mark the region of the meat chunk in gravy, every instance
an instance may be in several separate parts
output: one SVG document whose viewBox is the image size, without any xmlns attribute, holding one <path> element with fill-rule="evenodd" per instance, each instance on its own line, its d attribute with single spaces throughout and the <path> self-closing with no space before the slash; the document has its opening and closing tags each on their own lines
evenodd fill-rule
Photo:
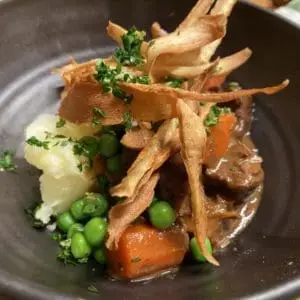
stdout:
<svg viewBox="0 0 300 300">
<path fill-rule="evenodd" d="M 262 164 L 262 160 L 251 147 L 251 142 L 246 137 L 242 140 L 232 139 L 226 154 L 220 159 L 210 163 L 205 172 L 209 183 L 210 183 L 227 187 L 232 190 L 239 192 L 253 189 L 259 185 L 262 182 L 264 175 L 261 164 Z"/>
</svg>

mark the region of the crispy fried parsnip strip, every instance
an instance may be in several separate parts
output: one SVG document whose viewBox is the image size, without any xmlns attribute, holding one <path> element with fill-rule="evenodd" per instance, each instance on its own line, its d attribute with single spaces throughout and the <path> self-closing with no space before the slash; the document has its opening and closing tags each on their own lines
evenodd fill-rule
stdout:
<svg viewBox="0 0 300 300">
<path fill-rule="evenodd" d="M 216 67 L 216 71 L 208 78 L 204 85 L 204 88 L 207 89 L 214 87 L 217 87 L 224 83 L 224 82 L 229 74 L 244 64 L 250 57 L 252 53 L 252 51 L 248 48 L 246 48 L 229 56 L 225 57 L 221 59 L 220 60 Z"/>
<path fill-rule="evenodd" d="M 110 191 L 111 195 L 115 197 L 132 197 L 141 181 L 145 176 L 146 173 L 150 170 L 149 178 L 170 156 L 173 150 L 173 145 L 172 140 L 176 135 L 177 123 L 177 119 L 172 119 L 164 122 L 160 127 L 157 132 L 148 143 L 144 149 L 140 152 L 137 158 L 127 172 L 127 176 L 122 179 L 121 183 L 114 187 Z"/>
<path fill-rule="evenodd" d="M 289 80 L 284 80 L 281 84 L 274 86 L 262 88 L 257 88 L 233 91 L 229 92 L 213 93 L 198 93 L 194 91 L 189 91 L 178 88 L 172 88 L 162 84 L 157 84 L 147 85 L 127 83 L 120 83 L 120 85 L 128 94 L 132 94 L 134 98 L 132 104 L 136 106 L 136 107 L 132 109 L 138 111 L 138 107 L 142 104 L 145 108 L 146 99 L 151 96 L 153 100 L 153 105 L 171 105 L 173 109 L 169 109 L 170 114 L 173 110 L 174 100 L 177 101 L 177 98 L 180 98 L 184 100 L 189 100 L 218 103 L 227 102 L 244 96 L 248 96 L 260 93 L 271 95 L 276 93 L 285 88 L 289 84 Z M 164 96 L 169 98 L 166 103 L 164 100 Z M 150 106 L 148 109 L 152 109 Z"/>
<path fill-rule="evenodd" d="M 119 25 L 116 24 L 110 21 L 109 20 L 108 24 L 107 28 L 106 28 L 108 36 L 109 36 L 115 41 L 119 44 L 118 45 L 122 47 L 123 43 L 122 42 L 122 36 L 126 34 L 127 32 L 127 30 Z M 141 53 L 144 57 L 146 54 L 146 52 L 148 48 L 148 43 L 146 42 L 142 42 L 141 47 Z"/>
<path fill-rule="evenodd" d="M 231 13 L 231 12 L 237 1 L 238 0 L 217 0 L 215 5 L 212 10 L 211 9 L 210 15 L 217 15 L 221 14 L 228 18 Z M 202 50 L 201 55 L 199 58 L 203 63 L 207 63 L 211 59 L 226 33 L 225 33 L 222 38 L 219 39 L 205 46 Z M 225 27 L 225 29 L 227 25 L 227 21 Z"/>
<path fill-rule="evenodd" d="M 136 193 L 130 198 L 128 198 L 123 202 L 112 207 L 109 213 L 109 219 L 108 232 L 109 236 L 106 244 L 107 248 L 111 249 L 118 247 L 119 238 L 127 227 L 138 217 L 144 212 L 151 203 L 154 196 L 154 190 L 157 183 L 159 179 L 159 175 L 160 174 L 156 173 L 151 176 L 149 180 L 141 186 L 139 186 Z"/>
<path fill-rule="evenodd" d="M 199 18 L 207 14 L 214 1 L 212 0 L 198 0 L 194 7 L 193 7 L 189 13 L 186 17 L 178 27 L 179 29 L 192 27 L 194 24 L 198 22 Z"/>
<path fill-rule="evenodd" d="M 143 127 L 139 127 L 141 128 L 134 128 L 131 130 L 125 133 L 121 140 L 121 144 L 127 148 L 135 150 L 140 150 L 144 148 L 153 136 L 155 134 L 150 129 Z"/>
<path fill-rule="evenodd" d="M 151 34 L 153 39 L 157 39 L 156 38 L 168 35 L 168 32 L 162 28 L 160 24 L 158 22 L 154 22 L 151 26 Z"/>
<path fill-rule="evenodd" d="M 224 36 L 226 20 L 223 15 L 209 16 L 204 16 L 190 27 L 184 27 L 173 32 L 165 36 L 156 39 L 154 44 L 148 48 L 147 55 L 147 62 L 145 69 L 149 71 L 149 74 L 153 82 L 157 82 L 166 75 L 171 74 L 170 69 L 173 73 L 175 68 L 183 67 L 198 67 L 200 72 L 202 72 L 202 68 L 198 63 L 199 52 L 201 48 Z M 187 70 L 184 74 L 189 77 Z"/>
<path fill-rule="evenodd" d="M 204 151 L 206 143 L 206 132 L 201 118 L 192 111 L 190 109 L 183 101 L 179 99 L 177 105 L 180 126 L 179 127 L 181 146 L 181 153 L 188 177 L 191 193 L 191 199 L 192 215 L 195 231 L 194 233 L 200 248 L 205 258 L 211 263 L 215 265 L 220 265 L 217 261 L 210 253 L 206 247 L 205 242 L 207 234 L 207 218 L 205 206 L 205 196 L 203 186 L 201 183 L 200 178 L 202 171 L 202 164 Z"/>
<path fill-rule="evenodd" d="M 75 82 L 62 99 L 58 113 L 60 117 L 73 123 L 78 124 L 92 124 L 92 122 L 95 117 L 93 112 L 95 108 L 98 108 L 105 112 L 105 117 L 101 119 L 101 124 L 106 125 L 123 124 L 123 116 L 126 110 L 126 106 L 123 101 L 116 98 L 110 93 L 103 93 L 101 86 L 97 83 L 87 82 Z"/>
</svg>

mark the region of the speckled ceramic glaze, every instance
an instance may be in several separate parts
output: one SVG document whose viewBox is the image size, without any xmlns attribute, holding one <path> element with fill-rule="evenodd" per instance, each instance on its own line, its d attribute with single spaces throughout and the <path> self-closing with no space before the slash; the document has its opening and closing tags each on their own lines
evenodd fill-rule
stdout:
<svg viewBox="0 0 300 300">
<path fill-rule="evenodd" d="M 22 210 L 33 201 L 39 199 L 39 172 L 27 164 L 23 157 L 23 130 L 39 113 L 54 112 L 57 106 L 62 83 L 58 77 L 50 73 L 52 69 L 66 63 L 71 56 L 83 60 L 106 55 L 113 51 L 114 43 L 104 34 L 108 18 L 124 26 L 135 25 L 139 28 L 148 28 L 153 21 L 158 20 L 166 29 L 171 30 L 182 20 L 195 1 L 115 0 L 3 0 L 0 4 L 0 148 L 17 148 L 17 173 L 0 173 L 0 292 L 22 299 L 157 299 L 169 300 L 188 299 L 230 299 L 234 298 L 273 299 L 284 299 L 297 294 L 300 289 L 300 229 L 300 71 L 299 49 L 300 43 L 300 30 L 273 15 L 242 3 L 238 4 L 230 19 L 228 34 L 220 50 L 223 56 L 248 46 L 255 52 L 251 60 L 234 74 L 233 79 L 239 81 L 243 87 L 258 87 L 277 83 L 288 77 L 291 81 L 289 88 L 273 97 L 257 96 L 253 136 L 263 158 L 266 175 L 263 199 L 257 214 L 248 228 L 226 249 L 217 255 L 222 267 L 217 268 L 207 264 L 183 266 L 175 278 L 161 278 L 145 284 L 136 284 L 112 281 L 103 276 L 101 271 L 89 265 L 80 267 L 64 266 L 55 260 L 56 244 L 47 234 L 31 229 Z M 91 294 L 87 289 L 91 282 L 99 289 L 99 294 Z"/>
</svg>

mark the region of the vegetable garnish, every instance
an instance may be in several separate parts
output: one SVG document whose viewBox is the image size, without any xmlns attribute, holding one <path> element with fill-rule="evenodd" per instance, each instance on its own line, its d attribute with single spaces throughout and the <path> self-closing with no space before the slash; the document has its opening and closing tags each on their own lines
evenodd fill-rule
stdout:
<svg viewBox="0 0 300 300">
<path fill-rule="evenodd" d="M 38 203 L 34 203 L 27 208 L 24 209 L 24 211 L 29 220 L 33 227 L 37 229 L 41 229 L 45 228 L 48 224 L 43 223 L 41 220 L 36 219 L 35 215 L 36 211 L 40 208 L 41 204 L 41 202 L 36 202 Z M 50 222 L 53 221 L 52 218 Z"/>
<path fill-rule="evenodd" d="M 88 289 L 88 291 L 93 293 L 97 293 L 100 291 L 92 284 L 90 284 L 87 289 Z"/>
<path fill-rule="evenodd" d="M 238 82 L 229 82 L 228 84 L 228 88 L 231 90 L 241 89 L 241 88 Z"/>
<path fill-rule="evenodd" d="M 141 45 L 144 40 L 146 34 L 142 31 L 137 31 L 135 27 L 130 28 L 128 32 L 121 37 L 123 45 L 123 48 L 118 48 L 116 51 L 114 56 L 117 61 L 126 66 L 139 66 L 143 65 L 144 61 L 144 57 L 142 57 L 141 52 Z"/>
<path fill-rule="evenodd" d="M 13 160 L 14 160 L 15 151 L 11 150 L 5 150 L 1 153 L 0 151 L 0 172 L 5 171 L 14 171 L 18 168 L 17 167 Z"/>
<path fill-rule="evenodd" d="M 119 82 L 137 83 L 142 84 L 150 84 L 150 80 L 149 76 L 145 75 L 139 76 L 134 76 L 127 72 L 122 72 L 122 65 L 118 63 L 115 69 L 105 64 L 103 60 L 98 60 L 96 63 L 96 71 L 95 78 L 98 82 L 102 84 L 104 92 L 111 92 L 116 97 L 122 100 L 129 105 L 132 100 L 132 95 L 128 95 L 116 84 Z"/>
<path fill-rule="evenodd" d="M 61 128 L 65 125 L 66 121 L 61 118 L 57 121 L 56 126 L 56 128 Z"/>
<path fill-rule="evenodd" d="M 50 141 L 42 141 L 38 139 L 34 136 L 30 137 L 30 138 L 26 140 L 26 143 L 32 146 L 40 147 L 46 149 L 44 150 L 49 150 L 49 145 Z"/>
<path fill-rule="evenodd" d="M 220 115 L 226 114 L 231 112 L 231 109 L 227 107 L 220 107 L 216 105 L 214 105 L 210 110 L 210 111 L 205 120 L 204 121 L 204 125 L 208 126 L 208 127 L 216 125 L 218 122 Z"/>
<path fill-rule="evenodd" d="M 92 121 L 92 125 L 95 126 L 99 125 L 100 123 L 101 118 L 104 118 L 106 115 L 106 113 L 102 110 L 99 108 L 96 107 L 93 109 L 93 113 L 94 117 Z"/>
<path fill-rule="evenodd" d="M 131 129 L 133 125 L 132 124 L 132 120 L 131 115 L 129 111 L 126 111 L 123 116 L 124 124 L 126 132 L 127 131 Z"/>
<path fill-rule="evenodd" d="M 180 88 L 182 84 L 185 80 L 184 78 L 179 78 L 171 76 L 167 76 L 164 81 L 166 85 L 174 88 Z"/>
</svg>

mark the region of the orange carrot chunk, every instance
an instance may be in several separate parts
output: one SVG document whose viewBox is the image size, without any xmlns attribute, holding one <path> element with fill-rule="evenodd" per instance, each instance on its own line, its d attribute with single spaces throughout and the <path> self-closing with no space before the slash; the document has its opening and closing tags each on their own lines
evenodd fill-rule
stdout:
<svg viewBox="0 0 300 300">
<path fill-rule="evenodd" d="M 176 226 L 161 231 L 146 224 L 136 224 L 128 227 L 122 235 L 118 245 L 118 249 L 112 250 L 107 250 L 107 256 L 110 269 L 114 276 L 126 279 L 131 279 L 140 277 L 159 272 L 181 264 L 187 249 L 187 243 L 188 239 L 186 234 L 180 227 Z"/>
<path fill-rule="evenodd" d="M 214 161 L 222 157 L 226 152 L 228 148 L 230 139 L 236 122 L 236 118 L 235 115 L 230 113 L 231 114 L 224 114 L 219 117 L 219 122 L 215 125 L 211 127 L 210 133 L 207 139 L 206 148 L 204 158 L 204 163 L 208 165 L 210 161 Z"/>
</svg>

